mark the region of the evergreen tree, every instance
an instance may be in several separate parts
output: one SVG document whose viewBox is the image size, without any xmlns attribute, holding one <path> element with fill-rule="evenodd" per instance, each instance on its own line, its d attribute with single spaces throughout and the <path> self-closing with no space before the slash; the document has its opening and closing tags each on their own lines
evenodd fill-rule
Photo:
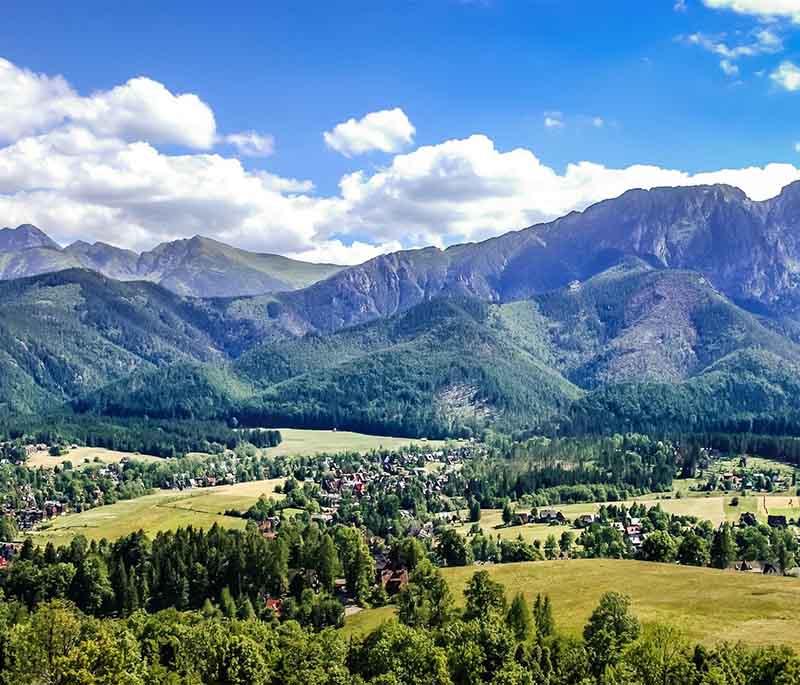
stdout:
<svg viewBox="0 0 800 685">
<path fill-rule="evenodd" d="M 237 608 L 230 590 L 227 586 L 222 589 L 220 600 L 220 610 L 225 618 L 232 619 L 236 617 L 237 613 Z"/>
<path fill-rule="evenodd" d="M 543 637 L 551 636 L 554 632 L 555 626 L 549 595 L 542 595 L 538 592 L 534 602 L 533 615 L 537 634 Z"/>
<path fill-rule="evenodd" d="M 520 592 L 515 595 L 508 612 L 506 619 L 508 625 L 514 633 L 517 641 L 524 642 L 530 639 L 534 633 L 535 626 L 531 610 L 522 593 Z"/>
<path fill-rule="evenodd" d="M 480 521 L 481 517 L 481 506 L 479 501 L 474 498 L 470 498 L 469 505 L 469 518 L 470 522 L 476 523 Z"/>
<path fill-rule="evenodd" d="M 715 532 L 713 538 L 710 551 L 710 558 L 711 566 L 720 569 L 726 569 L 735 559 L 736 548 L 730 524 L 726 522 L 721 525 Z"/>
</svg>

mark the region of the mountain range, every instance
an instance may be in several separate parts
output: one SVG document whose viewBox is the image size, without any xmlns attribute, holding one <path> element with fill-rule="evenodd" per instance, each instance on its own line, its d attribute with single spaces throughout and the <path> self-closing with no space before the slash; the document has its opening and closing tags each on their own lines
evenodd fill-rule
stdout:
<svg viewBox="0 0 800 685">
<path fill-rule="evenodd" d="M 278 255 L 253 253 L 201 236 L 160 244 L 152 250 L 140 254 L 100 242 L 92 244 L 80 241 L 63 248 L 35 226 L 23 225 L 13 229 L 7 228 L 0 230 L 0 279 L 5 280 L 55 272 L 71 268 L 86 268 L 118 280 L 129 281 L 141 280 L 157 283 L 178 294 L 197 297 L 235 297 L 302 288 L 333 274 L 342 268 L 336 265 L 307 263 Z"/>
<path fill-rule="evenodd" d="M 283 285 L 257 294 L 227 291 L 224 299 L 194 297 L 203 290 L 220 290 L 226 279 L 213 276 L 247 263 L 252 255 L 205 239 L 180 240 L 139 256 L 80 244 L 61 250 L 33 227 L 0 232 L 0 257 L 42 251 L 69 256 L 99 250 L 94 271 L 74 268 L 0 283 L 0 401 L 7 411 L 37 411 L 65 403 L 77 411 L 124 415 L 237 419 L 248 424 L 346 428 L 417 435 L 469 434 L 489 425 L 513 431 L 557 424 L 575 430 L 711 430 L 737 422 L 791 426 L 800 422 L 800 347 L 797 343 L 800 303 L 796 291 L 800 270 L 800 182 L 767 202 L 753 202 L 736 188 L 721 186 L 635 190 L 560 219 L 478 243 L 393 253 L 350 268 L 322 267 L 303 287 L 295 261 L 284 272 Z M 155 282 L 134 280 L 133 263 Z"/>
</svg>

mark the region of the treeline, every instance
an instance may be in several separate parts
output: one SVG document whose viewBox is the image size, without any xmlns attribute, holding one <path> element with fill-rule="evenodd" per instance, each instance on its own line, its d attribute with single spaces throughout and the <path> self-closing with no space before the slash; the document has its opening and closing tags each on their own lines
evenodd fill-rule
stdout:
<svg viewBox="0 0 800 685">
<path fill-rule="evenodd" d="M 70 445 L 75 444 L 83 446 L 98 447 L 125 452 L 136 452 L 162 457 L 175 457 L 191 452 L 213 452 L 215 444 L 231 450 L 244 441 L 259 447 L 270 447 L 280 444 L 282 438 L 279 431 L 254 429 L 237 430 L 238 422 L 234 417 L 227 422 L 217 421 L 190 421 L 152 420 L 145 418 L 113 418 L 66 413 L 41 416 L 30 416 L 0 417 L 0 441 Z"/>
<path fill-rule="evenodd" d="M 531 602 L 520 593 L 508 600 L 504 588 L 483 571 L 476 573 L 466 585 L 464 609 L 457 609 L 444 578 L 424 562 L 417 567 L 399 601 L 399 621 L 390 621 L 362 637 L 348 638 L 334 628 L 314 633 L 291 621 L 280 624 L 248 618 L 225 618 L 214 610 L 184 613 L 168 610 L 151 615 L 136 612 L 126 619 L 92 619 L 62 600 L 44 603 L 31 613 L 14 601 L 0 603 L 0 682 L 9 685 L 56 683 L 60 685 L 206 683 L 233 685 L 505 685 L 791 685 L 800 684 L 800 658 L 789 648 L 777 646 L 754 648 L 725 642 L 711 647 L 691 642 L 678 628 L 664 624 L 641 625 L 628 598 L 615 592 L 603 595 L 577 638 L 559 632 L 557 610 L 545 595 Z"/>
<path fill-rule="evenodd" d="M 283 598 L 283 614 L 319 628 L 341 624 L 343 613 L 342 604 L 333 598 L 334 582 L 340 576 L 346 580 L 346 591 L 360 602 L 366 602 L 373 588 L 375 567 L 364 537 L 355 527 L 341 527 L 324 532 L 315 525 L 285 521 L 277 538 L 265 538 L 252 523 L 243 532 L 214 526 L 207 531 L 189 527 L 159 534 L 151 541 L 141 531 L 112 542 L 88 542 L 80 535 L 68 545 L 58 548 L 49 543 L 43 550 L 27 540 L 9 568 L 0 572 L 0 589 L 7 598 L 17 600 L 30 610 L 43 602 L 59 599 L 69 600 L 84 612 L 94 616 L 126 616 L 138 610 L 157 611 L 168 608 L 211 611 L 215 606 L 227 616 L 271 618 L 271 610 L 266 603 L 267 598 Z"/>
<path fill-rule="evenodd" d="M 600 508 L 596 522 L 585 528 L 578 541 L 582 549 L 581 556 L 588 558 L 633 558 L 645 561 L 671 563 L 693 566 L 709 566 L 720 569 L 726 569 L 736 562 L 755 562 L 772 566 L 775 573 L 783 573 L 796 568 L 800 547 L 796 538 L 789 529 L 771 527 L 763 524 L 734 526 L 728 522 L 718 526 L 707 520 L 667 513 L 658 506 L 648 509 L 639 503 L 628 508 L 621 505 L 609 505 Z M 643 542 L 636 548 L 619 528 L 630 525 L 631 520 L 636 520 Z"/>
<path fill-rule="evenodd" d="M 465 493 L 479 502 L 484 507 L 501 507 L 506 499 L 521 500 L 528 496 L 537 506 L 576 502 L 618 500 L 648 492 L 670 490 L 680 457 L 679 452 L 673 443 L 637 434 L 627 434 L 601 438 L 536 438 L 500 446 L 500 459 L 494 454 L 468 462 L 463 469 L 452 477 L 451 491 Z"/>
</svg>

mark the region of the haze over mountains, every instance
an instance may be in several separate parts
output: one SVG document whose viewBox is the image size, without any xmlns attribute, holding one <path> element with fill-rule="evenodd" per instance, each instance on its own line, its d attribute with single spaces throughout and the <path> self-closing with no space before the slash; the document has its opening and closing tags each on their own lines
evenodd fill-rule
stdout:
<svg viewBox="0 0 800 685">
<path fill-rule="evenodd" d="M 2 274 L 15 275 L 14 264 L 44 265 L 40 253 L 88 266 L 125 282 L 74 269 L 0 284 L 0 402 L 9 411 L 31 411 L 69 401 L 81 411 L 162 416 L 238 418 L 251 424 L 338 427 L 428 435 L 468 432 L 487 423 L 520 429 L 554 421 L 564 424 L 600 423 L 607 428 L 712 428 L 726 421 L 787 420 L 800 413 L 800 346 L 796 345 L 800 305 L 800 182 L 767 202 L 752 202 L 738 189 L 722 186 L 636 190 L 558 220 L 473 244 L 399 252 L 348 268 L 308 265 L 268 255 L 254 255 L 201 238 L 169 243 L 143 255 L 81 243 L 62 250 L 31 226 L 0 233 Z M 186 299 L 198 293 L 229 296 L 223 300 Z M 133 281 L 143 273 L 163 286 Z"/>
</svg>

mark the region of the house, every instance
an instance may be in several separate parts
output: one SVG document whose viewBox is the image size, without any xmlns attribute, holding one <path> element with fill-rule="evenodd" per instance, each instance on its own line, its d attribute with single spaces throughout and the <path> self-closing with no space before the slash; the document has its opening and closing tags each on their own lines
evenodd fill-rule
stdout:
<svg viewBox="0 0 800 685">
<path fill-rule="evenodd" d="M 267 598 L 265 602 L 265 607 L 273 612 L 276 617 L 279 618 L 282 616 L 283 607 L 282 606 L 282 600 L 274 598 Z"/>
<path fill-rule="evenodd" d="M 530 521 L 531 515 L 527 512 L 519 512 L 514 514 L 513 521 L 514 525 L 527 525 Z"/>
<path fill-rule="evenodd" d="M 582 528 L 591 526 L 597 520 L 597 516 L 593 514 L 584 514 L 579 516 L 576 522 L 578 527 Z"/>
<path fill-rule="evenodd" d="M 537 523 L 544 523 L 552 525 L 558 525 L 566 523 L 566 519 L 562 512 L 552 509 L 540 509 L 535 514 L 535 519 Z"/>
<path fill-rule="evenodd" d="M 768 526 L 775 528 L 787 528 L 788 524 L 786 516 L 782 515 L 768 515 Z"/>
</svg>

